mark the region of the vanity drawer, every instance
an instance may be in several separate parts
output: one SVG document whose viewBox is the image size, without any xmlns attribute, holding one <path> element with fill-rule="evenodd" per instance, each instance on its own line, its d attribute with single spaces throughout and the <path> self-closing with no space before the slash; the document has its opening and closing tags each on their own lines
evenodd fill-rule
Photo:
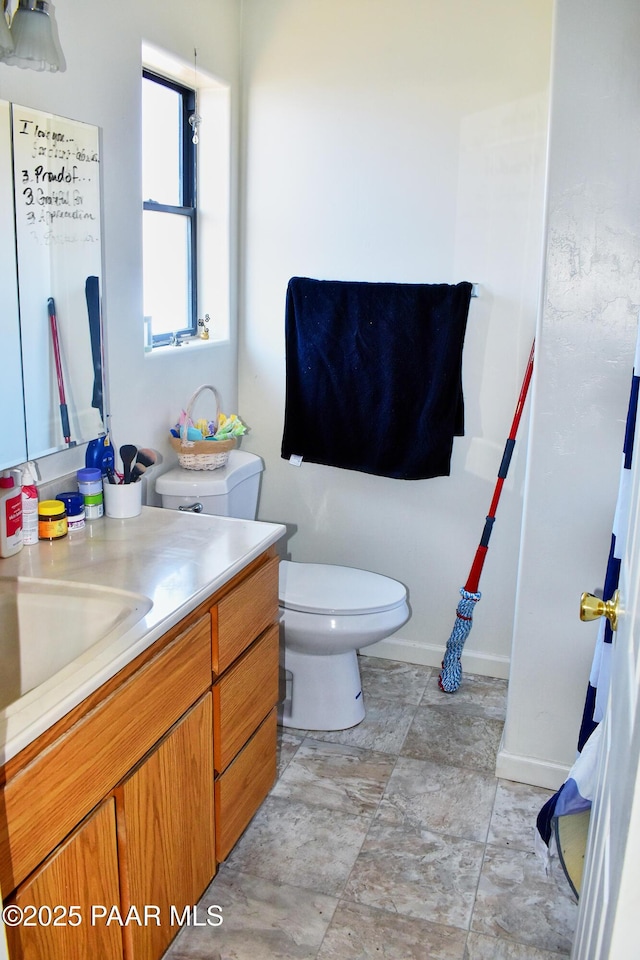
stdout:
<svg viewBox="0 0 640 960">
<path fill-rule="evenodd" d="M 215 782 L 216 861 L 221 862 L 226 858 L 271 788 L 276 779 L 276 755 L 277 711 L 275 706 L 230 766 Z"/>
<path fill-rule="evenodd" d="M 214 769 L 220 774 L 229 764 L 260 723 L 278 701 L 279 691 L 279 627 L 275 623 L 263 635 L 213 686 L 214 708 Z"/>
<path fill-rule="evenodd" d="M 212 609 L 212 661 L 214 674 L 221 675 L 244 650 L 270 625 L 278 620 L 278 578 L 279 560 L 274 556 L 237 586 Z"/>
<path fill-rule="evenodd" d="M 6 783 L 0 795 L 0 886 L 6 895 L 12 891 L 109 792 L 211 684 L 210 639 L 210 618 L 208 613 L 180 635 L 15 776 Z"/>
</svg>

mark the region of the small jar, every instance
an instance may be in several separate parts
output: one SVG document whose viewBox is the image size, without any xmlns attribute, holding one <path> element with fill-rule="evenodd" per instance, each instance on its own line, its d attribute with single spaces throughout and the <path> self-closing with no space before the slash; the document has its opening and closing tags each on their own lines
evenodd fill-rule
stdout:
<svg viewBox="0 0 640 960">
<path fill-rule="evenodd" d="M 67 514 L 68 528 L 69 533 L 78 530 L 83 529 L 85 525 L 85 509 L 84 498 L 82 494 L 78 492 L 66 492 L 57 494 L 57 499 L 62 502 L 65 506 Z"/>
<path fill-rule="evenodd" d="M 68 526 L 66 509 L 64 503 L 58 500 L 46 500 L 39 503 L 38 508 L 38 538 L 42 541 L 52 541 L 60 539 L 68 535 Z"/>
<path fill-rule="evenodd" d="M 85 518 L 88 520 L 96 520 L 104 515 L 103 493 L 98 494 L 88 495 L 84 495 L 84 502 Z"/>
<path fill-rule="evenodd" d="M 97 468 L 83 468 L 77 471 L 77 478 L 79 491 L 83 496 L 86 520 L 91 520 L 100 518 L 104 514 L 102 475 L 101 470 Z"/>
</svg>

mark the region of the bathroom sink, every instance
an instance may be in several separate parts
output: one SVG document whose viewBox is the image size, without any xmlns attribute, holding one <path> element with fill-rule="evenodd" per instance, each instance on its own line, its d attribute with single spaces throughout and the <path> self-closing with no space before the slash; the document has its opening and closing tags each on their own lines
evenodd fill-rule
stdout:
<svg viewBox="0 0 640 960">
<path fill-rule="evenodd" d="M 144 595 L 102 586 L 18 576 L 0 578 L 0 711 L 52 677 L 109 635 L 116 637 L 125 633 L 151 609 L 152 601 Z"/>
</svg>

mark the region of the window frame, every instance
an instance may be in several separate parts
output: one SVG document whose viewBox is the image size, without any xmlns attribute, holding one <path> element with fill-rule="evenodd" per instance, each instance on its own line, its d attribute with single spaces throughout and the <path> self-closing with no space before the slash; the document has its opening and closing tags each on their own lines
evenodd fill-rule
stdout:
<svg viewBox="0 0 640 960">
<path fill-rule="evenodd" d="M 171 332 L 151 336 L 153 347 L 179 342 L 182 338 L 196 337 L 198 333 L 198 264 L 197 149 L 193 141 L 193 132 L 188 118 L 196 112 L 196 91 L 175 80 L 162 75 L 144 66 L 141 79 L 157 83 L 177 92 L 180 97 L 181 109 L 180 133 L 181 137 L 179 194 L 182 204 L 175 205 L 159 203 L 143 197 L 143 211 L 150 211 L 185 217 L 188 224 L 188 233 L 187 267 L 188 273 L 187 310 L 188 326 Z"/>
</svg>

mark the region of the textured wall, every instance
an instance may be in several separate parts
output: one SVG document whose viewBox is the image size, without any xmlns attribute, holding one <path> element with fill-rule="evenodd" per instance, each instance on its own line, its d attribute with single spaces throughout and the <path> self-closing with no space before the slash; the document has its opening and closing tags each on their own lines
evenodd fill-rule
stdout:
<svg viewBox="0 0 640 960">
<path fill-rule="evenodd" d="M 539 348 L 528 462 L 528 482 L 506 729 L 498 766 L 503 775 L 556 787 L 574 758 L 597 626 L 578 622 L 579 594 L 602 587 L 617 491 L 640 300 L 640 185 L 637 174 L 640 159 L 639 66 L 637 56 L 640 10 L 635 0 L 615 0 L 604 9 L 596 0 L 561 0 L 557 3 L 553 65 L 544 292 L 538 337 Z"/>
</svg>

